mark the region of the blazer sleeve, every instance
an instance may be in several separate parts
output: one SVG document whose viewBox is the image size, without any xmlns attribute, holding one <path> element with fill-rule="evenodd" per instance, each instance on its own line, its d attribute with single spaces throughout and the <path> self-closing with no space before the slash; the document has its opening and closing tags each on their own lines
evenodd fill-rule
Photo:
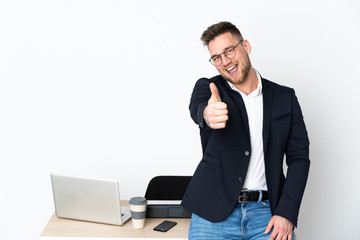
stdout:
<svg viewBox="0 0 360 240">
<path fill-rule="evenodd" d="M 208 103 L 208 101 L 211 96 L 211 92 L 209 87 L 210 81 L 210 80 L 205 78 L 201 78 L 196 82 L 191 98 L 189 107 L 191 116 L 195 123 L 199 125 L 200 128 L 204 128 L 208 126 L 207 125 L 204 119 L 203 114 L 204 110 L 206 107 Z"/>
<path fill-rule="evenodd" d="M 282 216 L 288 219 L 296 226 L 300 206 L 308 176 L 310 164 L 309 153 L 309 141 L 301 109 L 294 91 L 292 88 L 291 99 L 291 105 L 292 109 L 291 118 L 291 126 L 287 144 L 285 151 L 287 167 L 288 165 L 286 180 L 284 184 L 283 191 L 279 200 L 279 203 L 274 213 L 274 215 Z"/>
</svg>

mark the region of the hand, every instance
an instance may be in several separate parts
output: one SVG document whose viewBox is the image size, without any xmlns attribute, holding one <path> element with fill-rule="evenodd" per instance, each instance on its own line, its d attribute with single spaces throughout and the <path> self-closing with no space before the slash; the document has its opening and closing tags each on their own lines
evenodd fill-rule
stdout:
<svg viewBox="0 0 360 240">
<path fill-rule="evenodd" d="M 270 229 L 274 228 L 272 233 L 269 238 L 269 240 L 275 240 L 273 239 L 280 240 L 292 240 L 293 223 L 288 220 L 287 219 L 280 216 L 274 215 L 271 219 L 265 230 L 265 234 L 267 234 L 272 230 Z"/>
<path fill-rule="evenodd" d="M 221 99 L 218 93 L 217 87 L 214 83 L 210 83 L 210 89 L 212 94 L 209 100 L 208 99 L 208 104 L 204 111 L 204 117 L 209 126 L 214 129 L 220 129 L 225 128 L 226 124 L 226 122 L 228 119 L 228 115 L 227 105 L 223 102 L 221 102 Z"/>
</svg>

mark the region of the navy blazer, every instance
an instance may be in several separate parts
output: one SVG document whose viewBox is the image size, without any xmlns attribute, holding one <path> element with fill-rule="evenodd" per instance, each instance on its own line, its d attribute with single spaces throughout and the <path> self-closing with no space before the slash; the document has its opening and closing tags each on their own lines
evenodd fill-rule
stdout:
<svg viewBox="0 0 360 240">
<path fill-rule="evenodd" d="M 220 222 L 229 216 L 237 203 L 238 197 L 243 187 L 250 159 L 251 149 L 248 118 L 242 96 L 237 92 L 232 90 L 224 78 L 219 75 L 209 79 L 203 78 L 197 81 L 193 91 L 189 108 L 193 120 L 199 125 L 203 152 L 203 157 L 194 174 L 182 201 L 182 206 L 192 212 L 212 222 Z M 309 155 L 309 141 L 301 110 L 293 89 L 279 85 L 262 78 L 263 94 L 263 145 L 265 164 L 265 172 L 269 196 L 270 206 L 272 214 L 282 216 L 289 220 L 296 226 L 298 214 L 307 179 L 310 164 Z M 215 83 L 222 101 L 227 104 L 229 118 L 224 129 L 215 130 L 208 127 L 203 118 L 203 112 L 211 95 L 209 85 L 211 81 Z M 286 162 L 288 167 L 286 179 L 283 172 L 283 165 L 284 153 L 286 157 Z"/>
</svg>

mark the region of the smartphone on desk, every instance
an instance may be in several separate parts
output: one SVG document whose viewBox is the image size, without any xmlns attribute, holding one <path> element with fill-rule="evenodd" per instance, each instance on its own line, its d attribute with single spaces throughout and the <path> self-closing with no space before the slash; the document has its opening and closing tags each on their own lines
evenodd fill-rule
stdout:
<svg viewBox="0 0 360 240">
<path fill-rule="evenodd" d="M 154 226 L 153 230 L 158 231 L 165 232 L 169 230 L 171 228 L 177 224 L 177 222 L 175 222 L 166 220 L 164 221 L 155 227 Z"/>
</svg>

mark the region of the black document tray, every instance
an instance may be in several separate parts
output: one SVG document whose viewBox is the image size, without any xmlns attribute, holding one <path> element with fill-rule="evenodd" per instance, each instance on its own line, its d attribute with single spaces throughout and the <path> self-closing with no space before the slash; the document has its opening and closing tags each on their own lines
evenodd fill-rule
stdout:
<svg viewBox="0 0 360 240">
<path fill-rule="evenodd" d="M 146 217 L 149 218 L 191 218 L 191 212 L 190 212 L 185 209 L 180 205 L 149 205 L 148 203 L 147 208 Z"/>
</svg>

